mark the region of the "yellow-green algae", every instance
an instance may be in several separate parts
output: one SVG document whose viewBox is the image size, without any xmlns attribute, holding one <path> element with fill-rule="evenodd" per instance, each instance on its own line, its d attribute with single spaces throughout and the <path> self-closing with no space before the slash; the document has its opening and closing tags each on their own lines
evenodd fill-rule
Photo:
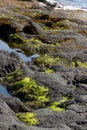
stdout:
<svg viewBox="0 0 87 130">
<path fill-rule="evenodd" d="M 36 59 L 36 64 L 40 67 L 46 70 L 51 68 L 52 66 L 56 64 L 61 65 L 68 66 L 69 63 L 68 62 L 66 58 L 65 59 L 58 56 L 57 57 L 53 57 L 48 54 L 43 54 L 45 55 L 40 55 L 42 56 Z"/>
<path fill-rule="evenodd" d="M 38 66 L 39 64 L 42 68 L 43 67 L 49 68 L 50 67 L 58 61 L 59 60 L 58 56 L 57 58 L 54 58 L 48 55 L 49 54 L 45 54 L 43 55 L 37 59 Z"/>
<path fill-rule="evenodd" d="M 6 82 L 10 83 L 9 84 L 8 88 L 10 92 L 13 96 L 16 96 L 20 98 L 25 104 L 26 105 L 30 107 L 34 107 L 36 108 L 40 107 L 44 107 L 46 102 L 50 101 L 49 100 L 48 95 L 48 90 L 49 92 L 48 88 L 37 84 L 38 83 L 34 82 L 36 81 L 31 78 L 26 77 L 21 80 L 22 72 L 20 68 L 19 68 L 13 72 L 9 74 L 5 77 Z"/>
<path fill-rule="evenodd" d="M 41 44 L 43 43 L 38 39 L 36 38 L 32 38 L 28 40 L 29 44 L 30 42 L 34 43 Z"/>
<path fill-rule="evenodd" d="M 42 44 L 42 43 L 39 39 L 34 38 L 28 39 L 25 45 L 30 51 L 28 51 L 34 53 L 39 52 L 40 48 L 40 47 Z"/>
<path fill-rule="evenodd" d="M 44 71 L 47 73 L 51 73 L 55 72 L 51 69 L 49 68 Z"/>
<path fill-rule="evenodd" d="M 14 81 L 17 81 L 15 80 L 22 76 L 22 71 L 20 67 L 17 68 L 17 69 L 9 74 L 7 74 L 5 78 L 6 78 L 7 82 L 9 82 L 9 84 L 12 83 L 13 85 Z"/>
<path fill-rule="evenodd" d="M 23 37 L 16 33 L 12 34 L 11 35 L 10 33 L 9 38 L 11 42 L 16 42 L 18 44 L 26 43 L 27 41 L 27 40 L 23 38 Z"/>
<path fill-rule="evenodd" d="M 65 109 L 64 103 L 69 100 L 67 99 L 69 98 L 64 97 L 63 99 L 58 101 L 59 102 L 54 102 L 48 107 L 51 109 L 55 111 L 60 112 L 64 111 Z M 61 105 L 62 103 L 63 105 L 64 106 Z"/>
<path fill-rule="evenodd" d="M 86 62 L 82 62 L 79 60 L 75 60 L 77 61 L 72 61 L 70 65 L 72 67 L 78 67 L 87 68 L 87 63 Z"/>
<path fill-rule="evenodd" d="M 23 122 L 28 125 L 34 125 L 38 124 L 38 120 L 36 119 L 36 115 L 37 114 L 28 112 L 26 113 L 20 113 L 16 114 L 17 118 L 18 118 Z"/>
<path fill-rule="evenodd" d="M 36 101 L 36 105 L 38 102 L 38 105 L 41 105 L 49 101 L 49 98 L 47 96 L 48 92 L 48 88 L 46 88 L 43 86 L 37 85 L 37 83 L 32 79 L 27 77 L 25 78 L 20 81 L 15 83 L 14 85 L 14 89 L 16 89 L 15 93 L 14 91 L 13 94 L 13 95 L 17 96 L 26 103 L 30 102 L 28 103 L 32 104 L 33 101 L 35 103 Z M 34 103 L 33 105 L 35 105 Z"/>
<path fill-rule="evenodd" d="M 87 63 L 85 62 L 77 61 L 78 66 L 80 67 L 87 68 Z"/>
</svg>

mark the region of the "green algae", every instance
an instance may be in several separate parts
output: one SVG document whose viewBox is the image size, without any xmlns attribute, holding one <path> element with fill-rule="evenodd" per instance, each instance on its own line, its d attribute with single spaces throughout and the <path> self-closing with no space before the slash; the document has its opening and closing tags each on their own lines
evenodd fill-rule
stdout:
<svg viewBox="0 0 87 130">
<path fill-rule="evenodd" d="M 54 102 L 48 107 L 51 109 L 55 111 L 60 112 L 64 111 L 66 106 L 65 107 L 65 102 L 68 101 L 68 98 L 64 97 L 63 99 L 58 101 L 59 102 Z"/>
<path fill-rule="evenodd" d="M 23 79 L 18 82 L 15 83 L 13 87 L 13 95 L 19 97 L 25 104 L 29 106 L 30 104 L 30 108 L 32 106 L 36 106 L 34 105 L 39 106 L 43 106 L 47 101 L 48 103 L 49 99 L 47 96 L 48 92 L 48 88 L 46 88 L 43 86 L 38 85 L 33 79 L 27 77 Z"/>
<path fill-rule="evenodd" d="M 36 119 L 36 115 L 37 114 L 28 112 L 26 113 L 20 113 L 16 114 L 17 118 L 23 122 L 28 125 L 34 125 L 38 124 L 38 120 Z"/>
<path fill-rule="evenodd" d="M 28 41 L 21 36 L 16 33 L 12 34 L 9 35 L 10 42 L 14 42 L 18 44 L 26 43 Z"/>
<path fill-rule="evenodd" d="M 32 42 L 33 43 L 41 44 L 42 42 L 38 39 L 36 38 L 32 38 L 27 41 L 30 43 Z"/>
<path fill-rule="evenodd" d="M 23 50 L 27 55 L 31 55 L 37 53 L 41 52 L 40 51 L 40 48 L 43 43 L 37 38 L 31 38 L 27 40 L 27 41 L 22 48 L 23 48 Z M 28 52 L 28 50 L 29 50 L 29 51 Z"/>
<path fill-rule="evenodd" d="M 49 54 L 45 54 L 43 55 L 37 59 L 38 66 L 39 64 L 43 69 L 44 67 L 49 68 L 50 67 L 58 61 L 59 60 L 58 56 L 57 58 L 54 58 L 48 55 Z"/>
<path fill-rule="evenodd" d="M 72 61 L 70 65 L 72 67 L 76 67 L 87 68 L 87 63 L 86 62 L 82 62 L 79 60 L 75 60 L 77 61 Z"/>
<path fill-rule="evenodd" d="M 87 63 L 85 62 L 77 61 L 78 66 L 83 68 L 87 68 Z"/>
<path fill-rule="evenodd" d="M 22 73 L 22 71 L 20 67 L 18 67 L 15 71 L 10 73 L 11 74 L 7 74 L 5 78 L 8 83 L 11 84 L 9 83 L 14 83 L 14 81 L 20 77 L 21 77 Z"/>
<path fill-rule="evenodd" d="M 39 51 L 40 46 L 42 43 L 39 39 L 33 38 L 29 39 L 28 40 L 28 41 L 26 45 L 28 48 L 33 47 L 31 48 L 35 48 L 35 50 Z"/>
<path fill-rule="evenodd" d="M 58 57 L 60 56 L 54 57 L 49 55 L 49 52 L 48 54 L 44 54 L 40 56 L 42 57 L 37 58 L 35 62 L 37 66 L 41 67 L 42 69 L 46 71 L 47 69 L 49 71 L 50 68 L 52 68 L 52 66 L 59 65 L 65 66 L 69 66 L 69 63 L 67 59 L 66 58 Z"/>
<path fill-rule="evenodd" d="M 49 68 L 44 71 L 47 73 L 53 73 L 54 72 L 53 69 L 52 69 Z"/>
</svg>

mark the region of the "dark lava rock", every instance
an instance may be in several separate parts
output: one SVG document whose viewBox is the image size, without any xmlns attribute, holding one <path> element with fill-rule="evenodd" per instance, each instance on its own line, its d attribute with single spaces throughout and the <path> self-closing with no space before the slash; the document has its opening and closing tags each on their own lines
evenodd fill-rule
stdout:
<svg viewBox="0 0 87 130">
<path fill-rule="evenodd" d="M 83 83 L 87 84 L 87 75 L 75 75 L 74 79 L 76 83 Z"/>
<path fill-rule="evenodd" d="M 29 110 L 26 106 L 25 107 L 21 101 L 19 101 L 21 100 L 15 97 L 8 97 L 0 96 L 0 98 L 4 100 L 7 104 L 15 113 L 22 112 L 28 112 Z"/>
<path fill-rule="evenodd" d="M 22 125 L 22 123 L 15 117 L 15 113 L 11 110 L 5 102 L 5 101 L 0 98 L 0 130 L 6 130 L 4 129 L 8 130 L 10 128 L 8 127 L 14 124 L 17 125 Z"/>
<path fill-rule="evenodd" d="M 16 118 L 15 114 L 11 109 L 12 108 L 11 103 L 7 103 L 10 104 L 9 106 L 7 104 L 6 102 L 10 102 L 15 99 L 14 98 L 12 99 L 12 98 L 9 98 L 9 101 L 7 101 L 8 98 L 6 99 L 6 97 L 3 97 L 3 99 L 0 97 L 0 130 L 20 130 L 21 129 L 21 130 L 59 130 L 59 129 L 56 128 L 46 128 L 45 129 L 41 127 L 39 128 L 39 127 L 35 127 L 35 126 L 28 126 L 23 123 Z M 20 102 L 19 102 L 18 106 L 20 105 Z M 5 98 L 6 102 L 4 101 Z M 63 129 L 60 129 L 60 130 L 63 130 Z M 11 106 L 11 108 L 9 106 Z M 10 100 L 11 100 L 11 101 Z M 15 104 L 14 105 L 15 105 Z"/>
<path fill-rule="evenodd" d="M 29 75 L 33 74 L 33 71 L 28 68 L 27 67 L 25 63 L 23 61 L 19 56 L 17 53 L 13 52 L 9 53 L 8 51 L 0 50 L 0 77 L 4 77 L 8 74 L 15 71 L 19 66 L 23 69 L 22 70 L 26 76 L 28 74 Z"/>
<path fill-rule="evenodd" d="M 69 80 L 69 78 L 66 78 L 66 74 L 62 73 L 62 72 L 50 74 L 42 73 L 38 72 L 40 73 L 36 73 L 34 76 L 34 78 L 37 82 L 38 83 L 47 87 L 48 87 L 49 91 L 50 100 L 52 101 L 56 101 L 69 94 L 73 95 L 74 91 L 74 86 L 71 84 L 70 86 L 68 85 L 67 84 Z"/>
<path fill-rule="evenodd" d="M 15 112 L 26 112 L 30 110 L 16 97 L 6 97 L 0 96 L 0 130 L 87 130 L 87 68 L 85 64 L 85 68 L 82 66 L 75 65 L 71 67 L 71 62 L 75 62 L 75 60 L 79 61 L 83 64 L 87 62 L 87 12 L 82 11 L 78 10 L 73 11 L 55 10 L 51 7 L 56 5 L 52 5 L 44 0 L 40 0 L 49 6 L 41 7 L 37 0 L 28 1 L 30 0 L 22 1 L 21 0 L 13 1 L 9 0 L 9 3 L 7 0 L 3 0 L 0 5 L 0 38 L 5 40 L 9 42 L 12 47 L 24 50 L 25 53 L 30 54 L 30 52 L 34 54 L 33 48 L 31 51 L 29 47 L 32 43 L 32 48 L 36 47 L 35 48 L 37 53 L 41 56 L 48 55 L 55 59 L 55 58 L 59 58 L 64 63 L 58 61 L 48 68 L 45 69 L 53 69 L 53 73 L 49 73 L 45 72 L 43 68 L 38 67 L 36 61 L 32 64 L 25 63 L 17 54 L 13 52 L 9 53 L 10 52 L 0 50 L 0 76 L 1 80 L 4 79 L 4 84 L 10 86 L 11 82 L 6 82 L 5 79 L 7 75 L 11 73 L 20 68 L 21 68 L 22 75 L 15 76 L 14 81 L 15 82 L 25 77 L 31 77 L 35 80 L 38 85 L 42 85 L 50 90 L 48 92 L 49 101 L 46 105 L 47 108 L 38 109 L 33 111 L 35 112 L 39 122 L 38 126 L 28 126 L 23 123 L 16 118 Z M 60 108 L 65 106 L 64 111 L 60 111 L 62 112 L 52 110 L 48 107 L 54 102 L 57 102 L 63 99 L 65 97 L 69 100 L 64 103 L 61 103 Z M 24 42 L 22 43 L 16 43 L 16 40 L 11 41 L 10 37 L 9 39 L 10 34 L 15 34 L 15 33 L 23 38 Z M 32 38 L 35 40 L 34 43 L 28 41 Z M 50 59 L 46 61 L 49 62 Z"/>
</svg>

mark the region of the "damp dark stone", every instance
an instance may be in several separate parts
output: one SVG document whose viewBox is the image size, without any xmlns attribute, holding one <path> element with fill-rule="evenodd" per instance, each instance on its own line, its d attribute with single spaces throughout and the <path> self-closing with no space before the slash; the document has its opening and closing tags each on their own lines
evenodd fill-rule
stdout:
<svg viewBox="0 0 87 130">
<path fill-rule="evenodd" d="M 6 24 L 4 23 L 0 25 L 0 37 L 5 40 L 9 41 L 9 35 L 15 33 L 16 33 L 15 28 L 11 27 L 11 25 L 10 24 Z"/>
</svg>

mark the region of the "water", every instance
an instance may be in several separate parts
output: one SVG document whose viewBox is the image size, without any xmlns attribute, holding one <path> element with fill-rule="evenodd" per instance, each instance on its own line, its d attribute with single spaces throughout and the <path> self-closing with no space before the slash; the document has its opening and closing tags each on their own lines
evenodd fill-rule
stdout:
<svg viewBox="0 0 87 130">
<path fill-rule="evenodd" d="M 6 50 L 10 52 L 16 52 L 20 57 L 22 59 L 26 62 L 29 61 L 33 61 L 31 60 L 40 56 L 37 54 L 35 54 L 31 56 L 27 56 L 24 54 L 23 53 L 20 49 L 13 49 L 8 46 L 9 45 L 4 42 L 0 40 L 0 49 L 2 50 Z M 19 52 L 18 53 L 18 51 L 19 51 Z"/>
<path fill-rule="evenodd" d="M 87 9 L 87 0 L 57 0 L 55 1 L 61 2 L 66 4 L 71 5 L 75 7 L 77 7 L 83 9 Z"/>
<path fill-rule="evenodd" d="M 62 8 L 64 9 L 72 9 L 70 10 L 78 9 L 82 9 L 86 11 L 87 11 L 87 0 L 47 0 L 48 2 L 53 3 L 56 1 L 56 2 L 60 3 L 60 7 L 64 7 Z M 61 5 L 62 5 L 63 6 L 61 6 Z"/>
<path fill-rule="evenodd" d="M 5 86 L 4 88 L 4 86 L 0 84 L 0 94 L 3 94 L 5 96 L 11 96 L 7 90 Z"/>
</svg>

